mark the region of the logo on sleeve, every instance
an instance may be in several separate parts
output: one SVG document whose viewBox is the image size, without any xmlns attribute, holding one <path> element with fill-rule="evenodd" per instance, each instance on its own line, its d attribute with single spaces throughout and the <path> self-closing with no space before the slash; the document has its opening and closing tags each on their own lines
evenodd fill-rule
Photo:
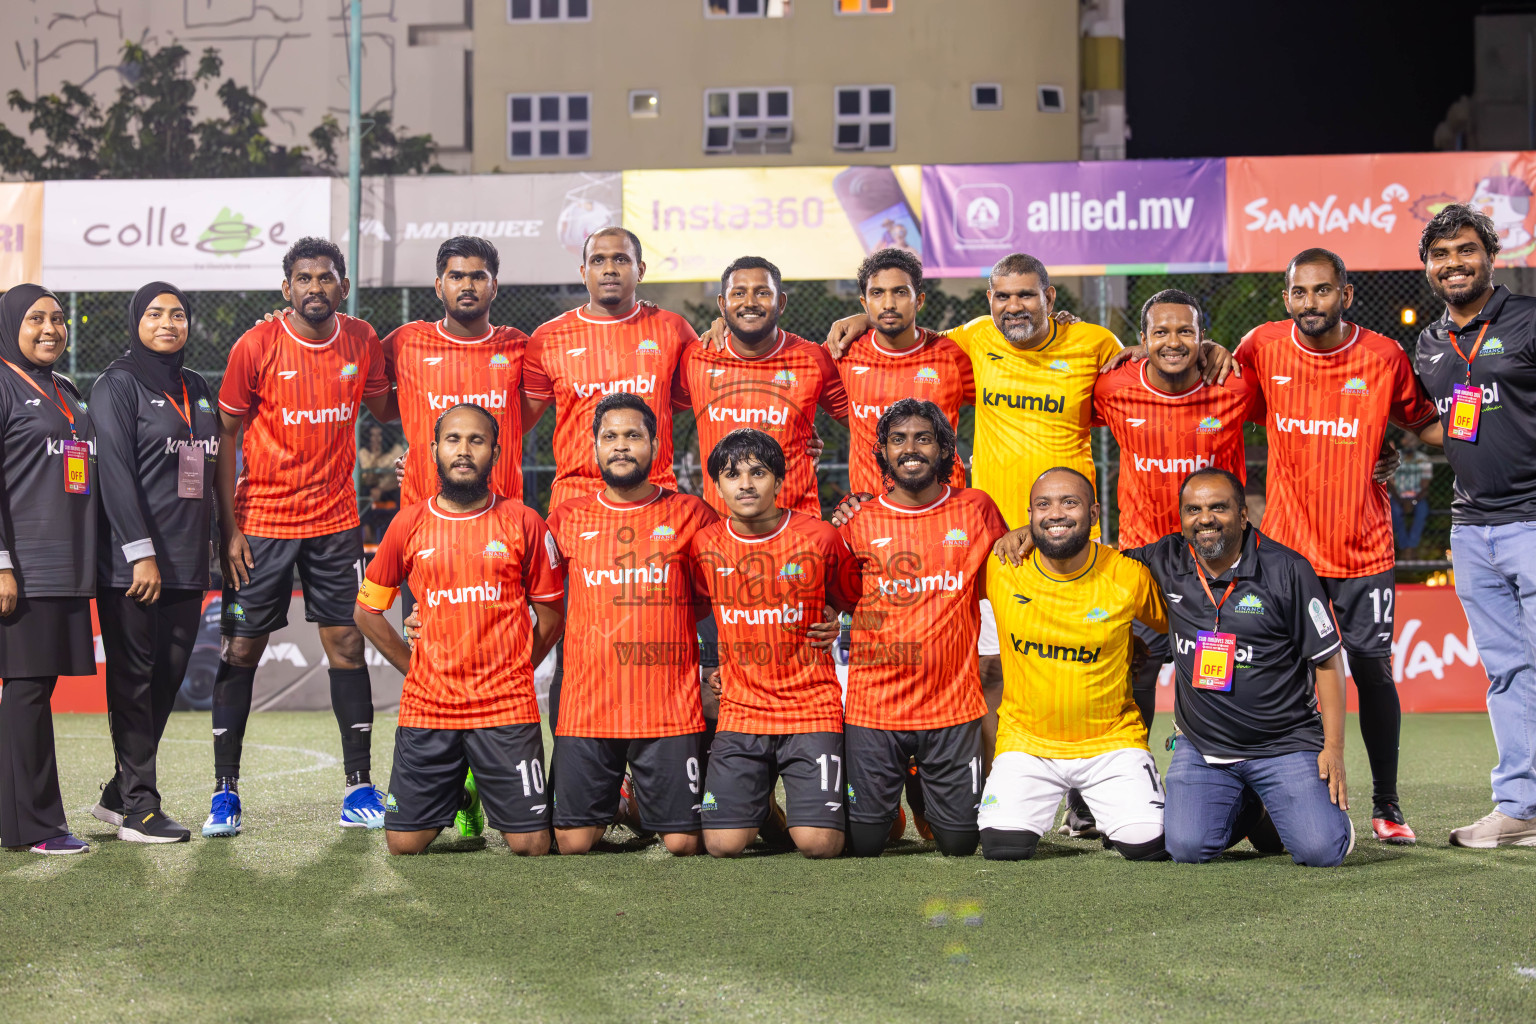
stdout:
<svg viewBox="0 0 1536 1024">
<path fill-rule="evenodd" d="M 1335 632 L 1331 619 L 1321 601 L 1317 598 L 1313 598 L 1309 603 L 1308 608 L 1309 615 L 1320 638 L 1324 638 Z"/>
<path fill-rule="evenodd" d="M 1357 377 L 1353 377 L 1347 381 L 1341 390 L 1342 394 L 1353 396 L 1366 396 L 1370 393 L 1366 382 L 1363 378 Z"/>
<path fill-rule="evenodd" d="M 1262 614 L 1264 610 L 1264 606 L 1262 600 L 1256 595 L 1252 594 L 1248 594 L 1237 603 L 1235 611 L 1239 613 L 1250 614 Z"/>
</svg>

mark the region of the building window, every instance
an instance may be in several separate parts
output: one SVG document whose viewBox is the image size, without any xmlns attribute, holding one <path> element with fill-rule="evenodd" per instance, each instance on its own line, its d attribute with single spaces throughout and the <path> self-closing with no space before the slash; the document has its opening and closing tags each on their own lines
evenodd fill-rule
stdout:
<svg viewBox="0 0 1536 1024">
<path fill-rule="evenodd" d="M 705 16 L 711 18 L 755 18 L 759 17 L 780 18 L 790 16 L 793 0 L 704 0 Z"/>
<path fill-rule="evenodd" d="M 709 153 L 789 153 L 792 140 L 792 91 L 787 88 L 720 89 L 705 91 L 704 134 L 704 152 Z"/>
<path fill-rule="evenodd" d="M 591 0 L 508 0 L 508 22 L 553 21 L 590 21 Z"/>
<path fill-rule="evenodd" d="M 1066 109 L 1065 91 L 1062 87 L 1054 85 L 1038 85 L 1037 90 L 1037 104 L 1039 112 L 1054 113 L 1063 113 Z"/>
<path fill-rule="evenodd" d="M 835 93 L 834 144 L 836 149 L 874 151 L 886 151 L 895 149 L 894 122 L 894 88 L 890 86 L 853 86 L 836 88 Z"/>
<path fill-rule="evenodd" d="M 834 0 L 834 9 L 837 14 L 889 14 L 893 12 L 894 6 L 894 0 Z"/>
<path fill-rule="evenodd" d="M 590 154 L 590 94 L 526 94 L 508 96 L 508 154 L 511 159 L 587 158 Z"/>
<path fill-rule="evenodd" d="M 629 113 L 632 118 L 655 118 L 659 116 L 659 93 L 654 90 L 631 90 L 629 94 Z"/>
<path fill-rule="evenodd" d="M 1002 110 L 1002 93 L 1000 83 L 973 83 L 971 91 L 971 107 L 976 110 Z"/>
</svg>

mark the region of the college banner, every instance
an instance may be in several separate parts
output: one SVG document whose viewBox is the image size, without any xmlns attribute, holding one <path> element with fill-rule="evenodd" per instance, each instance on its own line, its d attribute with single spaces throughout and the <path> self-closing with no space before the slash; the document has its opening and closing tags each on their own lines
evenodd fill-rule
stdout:
<svg viewBox="0 0 1536 1024">
<path fill-rule="evenodd" d="M 41 264 L 44 190 L 42 183 L 2 183 L 0 187 L 0 292 L 23 282 L 38 282 L 41 277 Z"/>
<path fill-rule="evenodd" d="M 732 168 L 696 170 L 628 171 L 623 173 L 624 225 L 642 240 L 648 280 L 654 282 L 717 280 L 724 267 L 742 255 L 760 255 L 778 266 L 786 279 L 848 279 L 854 277 L 858 263 L 869 253 L 889 246 L 907 249 L 927 260 L 920 228 L 920 170 L 915 166 Z"/>
<path fill-rule="evenodd" d="M 44 183 L 42 283 L 55 290 L 133 291 L 150 279 L 165 279 L 186 290 L 276 290 L 282 282 L 281 257 L 294 240 L 307 235 L 328 236 L 331 230 L 331 181 L 327 178 L 300 178 L 53 181 Z"/>
<path fill-rule="evenodd" d="M 1418 244 L 1422 226 L 1446 205 L 1455 202 L 1471 203 L 1493 218 L 1503 247 L 1496 263 L 1502 266 L 1536 266 L 1536 212 L 1531 206 L 1536 181 L 1536 152 L 1448 152 L 1308 157 L 1236 158 L 1227 160 L 1228 269 L 1234 272 L 1282 271 L 1297 252 L 1316 245 L 1336 251 L 1351 270 L 1419 270 Z"/>
<path fill-rule="evenodd" d="M 1222 160 L 1145 161 L 923 166 L 922 177 L 926 274 L 936 277 L 982 275 L 998 258 L 1019 250 L 1039 258 L 1051 271 L 1066 274 L 1200 272 L 1226 270 L 1224 185 L 1226 169 Z"/>
<path fill-rule="evenodd" d="M 580 282 L 581 249 L 586 236 L 599 229 L 620 224 L 622 208 L 621 174 L 617 172 L 581 173 L 375 177 L 362 179 L 359 267 L 350 275 L 354 286 L 375 287 L 432 286 L 437 248 L 450 237 L 467 234 L 487 238 L 498 248 L 501 284 L 555 284 Z M 349 236 L 348 184 L 344 178 L 332 183 L 331 235 L 345 250 Z"/>
</svg>

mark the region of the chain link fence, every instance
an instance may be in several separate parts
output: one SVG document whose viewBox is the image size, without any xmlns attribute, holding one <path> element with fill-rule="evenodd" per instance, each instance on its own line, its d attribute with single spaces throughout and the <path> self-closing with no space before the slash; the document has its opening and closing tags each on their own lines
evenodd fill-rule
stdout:
<svg viewBox="0 0 1536 1024">
<path fill-rule="evenodd" d="M 1206 312 L 1208 337 L 1230 348 L 1255 324 L 1284 318 L 1282 274 L 1181 274 L 1081 280 L 1086 303 L 1071 288 L 1058 286 L 1057 306 L 1109 327 L 1126 345 L 1136 342 L 1138 310 L 1147 297 L 1164 288 L 1179 288 L 1198 296 Z M 1404 502 L 1406 528 L 1413 528 L 1417 503 L 1427 505 L 1417 536 L 1399 535 L 1399 580 L 1421 581 L 1447 569 L 1452 474 L 1439 452 L 1430 452 L 1425 463 L 1412 456 L 1413 471 L 1399 474 L 1404 488 L 1428 472 L 1419 502 Z M 194 308 L 186 362 L 218 387 L 231 343 L 263 315 L 282 305 L 276 292 L 199 292 L 190 296 Z M 1398 340 L 1411 355 L 1420 324 L 1438 316 L 1439 307 L 1419 272 L 1381 272 L 1352 275 L 1356 296 L 1349 318 Z M 122 353 L 130 338 L 127 292 L 79 292 L 63 294 L 73 326 L 67 367 L 86 393 L 101 370 Z M 397 423 L 377 425 L 364 410 L 359 425 L 360 448 L 359 499 L 370 540 L 382 531 L 391 507 L 389 475 L 382 470 L 405 445 Z M 832 321 L 860 309 L 852 282 L 784 282 L 790 299 L 781 325 L 788 331 L 819 342 Z M 491 320 L 530 333 L 540 324 L 587 301 L 583 286 L 503 286 L 492 303 Z M 443 309 L 432 288 L 361 289 L 357 311 L 382 336 L 407 321 L 440 318 Z M 943 330 L 988 312 L 984 288 L 955 288 L 952 281 L 943 289 L 931 285 L 921 324 Z M 546 415 L 524 441 L 525 500 L 539 509 L 546 505 L 553 476 L 552 449 L 553 415 Z M 827 511 L 847 490 L 848 431 L 818 411 L 818 427 L 827 444 L 819 472 L 822 504 Z M 1093 444 L 1104 498 L 1106 540 L 1116 536 L 1119 451 L 1107 430 L 1096 430 Z M 677 468 L 681 487 L 698 492 L 701 470 L 692 415 L 684 412 L 675 418 Z M 1263 427 L 1247 427 L 1250 491 L 1262 495 L 1266 452 Z M 716 315 L 713 301 L 684 302 L 678 311 L 702 332 Z M 960 422 L 962 456 L 969 458 L 974 413 L 967 407 Z"/>
</svg>

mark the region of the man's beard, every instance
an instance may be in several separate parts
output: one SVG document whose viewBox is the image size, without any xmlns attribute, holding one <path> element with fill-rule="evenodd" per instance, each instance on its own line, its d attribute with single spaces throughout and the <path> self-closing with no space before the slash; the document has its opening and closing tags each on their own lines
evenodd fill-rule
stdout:
<svg viewBox="0 0 1536 1024">
<path fill-rule="evenodd" d="M 1191 543 L 1202 560 L 1208 563 L 1223 559 L 1231 550 L 1239 538 L 1229 535 L 1225 530 L 1213 541 L 1207 542 L 1192 538 Z"/>
<path fill-rule="evenodd" d="M 1432 290 L 1440 300 L 1450 305 L 1460 306 L 1484 294 L 1491 287 L 1492 267 L 1486 265 L 1474 275 L 1469 283 L 1456 287 L 1454 291 L 1448 288 L 1439 279 L 1430 279 L 1429 283 Z"/>
<path fill-rule="evenodd" d="M 1010 323 L 1008 318 L 1003 318 L 1000 330 L 1006 340 L 1016 343 L 1021 343 L 1030 340 L 1036 329 L 1031 315 L 1023 314 Z"/>
<path fill-rule="evenodd" d="M 616 489 L 625 489 L 636 486 L 648 480 L 650 463 L 641 464 L 637 459 L 635 462 L 620 463 L 619 467 L 606 463 L 600 466 L 600 473 L 605 484 Z"/>
<path fill-rule="evenodd" d="M 1060 539 L 1053 538 L 1038 526 L 1031 526 L 1031 534 L 1037 550 L 1046 557 L 1057 560 L 1068 560 L 1082 552 L 1089 542 L 1090 530 L 1086 524 Z"/>
<path fill-rule="evenodd" d="M 331 305 L 327 299 L 321 303 L 324 307 L 324 312 L 317 315 L 308 311 L 310 303 L 306 301 L 300 302 L 297 311 L 300 317 L 312 325 L 321 325 L 335 313 L 335 307 Z"/>
<path fill-rule="evenodd" d="M 752 331 L 741 329 L 733 317 L 728 323 L 732 336 L 743 343 L 749 345 L 756 345 L 774 336 L 778 330 L 778 316 L 771 310 L 767 312 L 761 323 L 764 325 Z"/>
<path fill-rule="evenodd" d="M 455 303 L 450 307 L 446 308 L 447 315 L 460 324 L 467 324 L 484 315 L 486 309 L 478 305 L 467 308 Z"/>
<path fill-rule="evenodd" d="M 890 339 L 897 338 L 912 326 L 912 322 L 900 322 L 890 325 L 876 319 L 874 323 L 874 329 L 884 337 Z"/>
<path fill-rule="evenodd" d="M 933 462 L 923 462 L 922 467 L 923 471 L 921 477 L 914 479 L 898 474 L 897 470 L 901 465 L 892 468 L 892 477 L 903 489 L 915 493 L 923 491 L 933 484 L 937 478 L 937 469 Z"/>
<path fill-rule="evenodd" d="M 1322 314 L 1323 322 L 1321 327 L 1310 329 L 1304 326 L 1300 316 L 1293 317 L 1293 322 L 1299 331 L 1310 338 L 1318 338 L 1332 331 L 1340 322 L 1342 318 L 1342 311 L 1337 311 L 1330 313 Z"/>
<path fill-rule="evenodd" d="M 455 482 L 447 475 L 441 462 L 437 466 L 441 495 L 452 503 L 462 505 L 472 505 L 486 498 L 489 493 L 488 479 L 491 471 L 490 465 L 472 480 L 467 482 Z"/>
</svg>

